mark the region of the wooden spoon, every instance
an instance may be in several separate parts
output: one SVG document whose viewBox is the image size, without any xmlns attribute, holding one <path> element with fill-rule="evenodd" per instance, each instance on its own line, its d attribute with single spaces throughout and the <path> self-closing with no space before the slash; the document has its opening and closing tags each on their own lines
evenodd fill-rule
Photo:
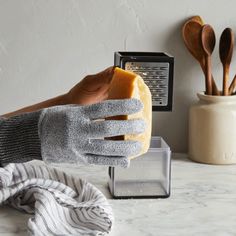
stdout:
<svg viewBox="0 0 236 236">
<path fill-rule="evenodd" d="M 220 38 L 219 51 L 220 55 L 220 59 L 223 66 L 223 95 L 229 95 L 228 85 L 227 85 L 229 78 L 229 70 L 233 52 L 234 42 L 234 37 L 232 29 L 228 28 L 226 28 L 222 33 L 221 37 Z"/>
<path fill-rule="evenodd" d="M 183 36 L 184 42 L 186 46 L 194 58 L 201 63 L 204 59 L 204 54 L 200 41 L 200 36 L 202 27 L 198 22 L 194 21 L 189 21 L 185 26 L 183 30 Z"/>
<path fill-rule="evenodd" d="M 190 19 L 185 22 L 182 28 L 182 35 L 184 39 L 185 37 L 185 33 L 184 30 L 185 32 L 185 27 L 189 22 L 193 21 L 199 23 L 202 27 L 204 24 L 204 23 L 201 17 L 197 15 L 198 16 L 194 16 L 190 18 Z"/>
<path fill-rule="evenodd" d="M 202 47 L 204 51 L 205 59 L 206 80 L 206 94 L 208 95 L 212 95 L 212 81 L 211 76 L 212 72 L 211 63 L 211 56 L 214 49 L 216 40 L 214 31 L 212 27 L 209 25 L 207 24 L 203 26 L 201 32 L 201 39 Z"/>
<path fill-rule="evenodd" d="M 197 15 L 192 17 L 188 20 L 190 21 L 194 21 L 197 22 L 202 25 L 204 25 L 203 19 L 199 16 Z"/>
<path fill-rule="evenodd" d="M 182 34 L 184 42 L 187 48 L 194 58 L 199 62 L 202 69 L 205 75 L 206 75 L 205 65 L 205 61 L 204 52 L 202 48 L 201 41 L 201 31 L 203 26 L 203 22 L 201 18 L 199 16 L 195 16 L 185 23 L 182 29 Z M 215 95 L 220 95 L 220 93 L 212 76 L 211 75 L 212 79 L 213 93 Z"/>
</svg>

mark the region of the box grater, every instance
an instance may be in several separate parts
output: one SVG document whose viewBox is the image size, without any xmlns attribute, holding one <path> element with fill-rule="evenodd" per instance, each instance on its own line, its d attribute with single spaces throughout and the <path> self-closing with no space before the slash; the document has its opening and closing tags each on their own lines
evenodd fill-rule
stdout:
<svg viewBox="0 0 236 236">
<path fill-rule="evenodd" d="M 120 167 L 109 167 L 109 180 L 108 184 L 111 195 L 115 198 L 151 198 L 155 197 L 162 198 L 170 197 L 170 188 L 171 156 L 171 151 L 167 143 L 160 137 L 152 137 L 148 152 L 132 160 L 129 169 L 124 169 Z M 114 65 L 123 69 L 134 72 L 142 77 L 152 93 L 152 111 L 172 111 L 173 83 L 174 58 L 166 53 L 158 52 L 115 52 L 114 61 Z"/>
</svg>

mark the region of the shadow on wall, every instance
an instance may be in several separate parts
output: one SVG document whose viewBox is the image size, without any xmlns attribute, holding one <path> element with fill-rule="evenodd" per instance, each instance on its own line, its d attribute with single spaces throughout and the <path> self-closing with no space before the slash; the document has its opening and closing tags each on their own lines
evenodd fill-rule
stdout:
<svg viewBox="0 0 236 236">
<path fill-rule="evenodd" d="M 174 81 L 173 102 L 173 107 L 172 112 L 155 112 L 153 115 L 153 135 L 161 136 L 166 140 L 170 147 L 173 152 L 187 152 L 188 148 L 187 137 L 188 139 L 188 113 L 189 107 L 193 102 L 194 99 L 196 99 L 193 78 L 190 76 L 194 69 L 199 70 L 200 68 L 191 58 L 191 56 L 185 47 L 182 37 L 182 27 L 187 18 L 182 21 L 174 24 L 167 34 L 166 40 L 163 45 L 163 50 L 171 54 L 175 57 Z"/>
</svg>

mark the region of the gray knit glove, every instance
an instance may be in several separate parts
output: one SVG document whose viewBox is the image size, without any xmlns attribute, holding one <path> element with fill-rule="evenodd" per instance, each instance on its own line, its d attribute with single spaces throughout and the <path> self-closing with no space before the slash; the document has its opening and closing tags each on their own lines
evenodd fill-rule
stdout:
<svg viewBox="0 0 236 236">
<path fill-rule="evenodd" d="M 23 162 L 35 159 L 42 159 L 47 162 L 72 163 L 80 162 L 106 165 L 127 167 L 129 164 L 128 156 L 132 156 L 138 154 L 141 149 L 141 143 L 134 141 L 122 141 L 104 140 L 105 137 L 139 133 L 143 132 L 145 128 L 145 124 L 143 120 L 131 120 L 127 121 L 115 120 L 100 120 L 103 118 L 118 115 L 126 115 L 137 112 L 142 109 L 142 105 L 140 101 L 135 99 L 127 99 L 125 100 L 112 100 L 92 105 L 84 106 L 70 105 L 53 107 L 30 113 L 26 113 L 12 117 L 8 119 L 0 119 L 0 165 L 5 165 L 11 162 Z"/>
<path fill-rule="evenodd" d="M 101 118 L 109 117 L 119 115 L 125 115 L 135 113 L 142 109 L 142 105 L 140 101 L 136 99 L 128 99 L 124 100 L 108 100 L 104 102 L 86 106 L 60 106 L 44 109 L 40 117 L 39 124 L 39 134 L 41 141 L 41 147 L 42 157 L 45 162 L 50 162 L 57 163 L 68 162 L 72 163 L 79 162 L 93 164 L 99 164 L 113 166 L 118 166 L 127 167 L 129 164 L 128 156 L 132 156 L 138 154 L 141 149 L 141 143 L 137 141 L 122 141 L 104 140 L 104 137 L 109 137 L 127 134 L 136 134 L 144 132 L 145 128 L 145 124 L 143 120 L 101 120 Z"/>
</svg>

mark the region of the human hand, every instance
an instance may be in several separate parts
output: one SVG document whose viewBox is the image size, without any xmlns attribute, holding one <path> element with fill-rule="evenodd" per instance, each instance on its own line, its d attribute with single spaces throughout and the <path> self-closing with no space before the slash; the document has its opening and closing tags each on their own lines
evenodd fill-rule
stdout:
<svg viewBox="0 0 236 236">
<path fill-rule="evenodd" d="M 108 97 L 108 93 L 109 85 L 113 75 L 114 71 L 114 67 L 110 67 L 105 70 L 99 73 L 93 75 L 89 75 L 85 77 L 85 78 L 73 87 L 66 95 L 67 104 L 74 104 L 85 105 L 92 104 L 100 102 L 104 100 Z"/>
<path fill-rule="evenodd" d="M 136 99 L 125 99 L 121 100 L 109 100 L 91 105 L 83 106 L 72 106 L 68 105 L 64 106 L 60 106 L 44 109 L 41 115 L 39 125 L 39 134 L 41 142 L 42 159 L 47 162 L 79 162 L 103 165 L 129 167 L 129 161 L 128 157 L 136 155 L 141 152 L 141 143 L 137 141 L 124 141 L 104 140 L 105 137 L 109 137 L 130 134 L 137 134 L 145 131 L 145 123 L 142 119 L 130 120 L 100 120 L 102 118 L 120 115 L 126 115 L 138 112 L 143 108 L 142 103 Z"/>
</svg>

